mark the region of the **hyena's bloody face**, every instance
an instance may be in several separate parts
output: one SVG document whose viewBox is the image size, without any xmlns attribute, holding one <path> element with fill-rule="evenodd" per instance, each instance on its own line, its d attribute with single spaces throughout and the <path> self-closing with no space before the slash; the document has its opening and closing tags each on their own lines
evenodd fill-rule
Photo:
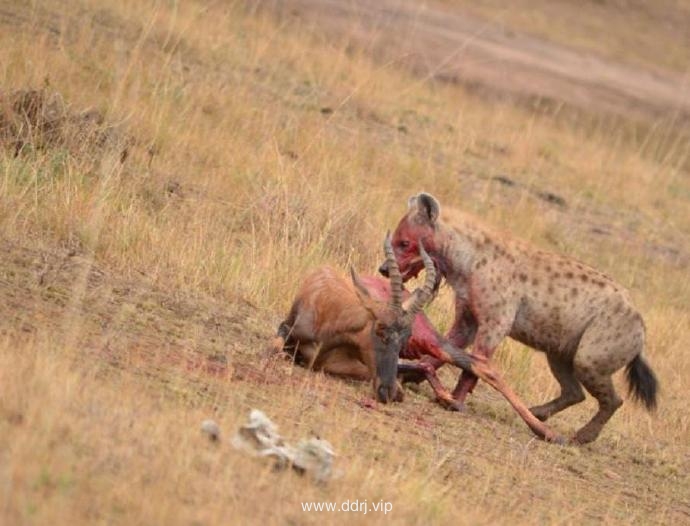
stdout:
<svg viewBox="0 0 690 526">
<path fill-rule="evenodd" d="M 409 210 L 399 223 L 392 237 L 393 250 L 404 282 L 417 276 L 424 267 L 424 262 L 420 254 L 420 241 L 434 260 L 435 245 L 434 235 L 440 210 L 439 204 L 434 197 L 428 194 L 422 193 L 411 198 L 408 203 Z M 388 262 L 383 262 L 378 271 L 385 276 L 389 275 Z"/>
</svg>

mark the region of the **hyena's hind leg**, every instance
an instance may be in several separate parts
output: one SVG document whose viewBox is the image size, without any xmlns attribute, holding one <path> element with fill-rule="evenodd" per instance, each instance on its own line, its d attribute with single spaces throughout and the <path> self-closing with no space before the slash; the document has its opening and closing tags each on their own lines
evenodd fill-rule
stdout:
<svg viewBox="0 0 690 526">
<path fill-rule="evenodd" d="M 531 413 L 541 421 L 545 421 L 551 416 L 571 406 L 581 402 L 585 399 L 584 391 L 575 375 L 572 357 L 564 356 L 553 353 L 547 353 L 547 359 L 550 369 L 560 386 L 561 392 L 559 396 L 548 402 L 541 405 L 530 408 Z"/>
<path fill-rule="evenodd" d="M 582 379 L 582 383 L 590 394 L 596 398 L 599 404 L 599 410 L 591 420 L 577 432 L 573 438 L 574 443 L 583 444 L 591 442 L 597 438 L 604 426 L 610 419 L 618 408 L 623 404 L 622 400 L 616 393 L 611 376 L 601 375 L 594 373 L 587 373 L 577 372 Z"/>
<path fill-rule="evenodd" d="M 615 320 L 605 319 L 594 321 L 584 333 L 575 354 L 573 362 L 576 378 L 598 402 L 599 410 L 590 421 L 577 432 L 573 439 L 574 442 L 582 444 L 595 440 L 603 428 L 623 402 L 616 392 L 611 376 L 615 372 L 641 354 L 644 346 L 644 329 L 640 316 L 636 314 Z"/>
</svg>

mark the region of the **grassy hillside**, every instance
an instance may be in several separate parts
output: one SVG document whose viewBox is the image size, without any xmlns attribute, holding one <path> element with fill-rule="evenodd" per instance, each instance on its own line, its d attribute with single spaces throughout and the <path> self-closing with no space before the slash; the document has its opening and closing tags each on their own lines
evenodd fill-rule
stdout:
<svg viewBox="0 0 690 526">
<path fill-rule="evenodd" d="M 13 90 L 34 88 L 62 114 L 58 130 L 12 129 L 0 154 L 0 522 L 11 524 L 432 523 L 680 523 L 690 518 L 690 424 L 685 401 L 689 363 L 690 178 L 687 141 L 667 124 L 649 122 L 644 136 L 620 119 L 555 118 L 450 85 L 430 83 L 293 17 L 272 15 L 250 3 L 96 1 L 28 3 L 0 0 L 0 86 L 6 111 Z M 429 387 L 407 392 L 405 403 L 371 409 L 359 403 L 370 394 L 370 386 L 339 381 L 276 363 L 265 369 L 260 356 L 306 270 L 324 263 L 373 273 L 380 259 L 382 237 L 404 211 L 408 196 L 423 189 L 543 248 L 566 253 L 595 265 L 629 288 L 648 325 L 648 356 L 661 381 L 660 408 L 654 417 L 627 402 L 595 443 L 578 449 L 537 443 L 503 400 L 480 384 L 463 415 L 447 412 L 431 401 Z M 229 435 L 255 406 L 266 412 L 290 441 L 317 434 L 334 444 L 340 477 L 323 487 L 235 452 L 228 444 L 210 445 L 198 431 L 201 420 L 213 417 Z M 541 404 L 558 391 L 542 355 L 506 341 L 496 360 L 524 401 Z M 302 512 L 302 501 L 391 501 L 391 514 Z M 596 404 L 590 400 L 555 417 L 550 425 L 569 435 L 591 416 Z M 435 323 L 445 330 L 452 320 L 451 293 L 445 289 L 428 311 Z M 441 378 L 451 387 L 458 372 L 447 368 Z"/>
</svg>

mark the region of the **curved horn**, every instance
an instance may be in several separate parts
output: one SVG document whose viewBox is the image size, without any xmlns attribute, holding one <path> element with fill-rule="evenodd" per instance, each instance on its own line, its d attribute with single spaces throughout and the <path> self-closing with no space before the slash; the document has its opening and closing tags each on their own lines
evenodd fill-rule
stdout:
<svg viewBox="0 0 690 526">
<path fill-rule="evenodd" d="M 420 255 L 424 263 L 426 274 L 424 283 L 422 287 L 415 290 L 409 299 L 404 303 L 402 308 L 406 313 L 407 317 L 411 319 L 415 314 L 421 310 L 423 306 L 431 300 L 434 294 L 434 288 L 436 277 L 436 270 L 433 261 L 426 251 L 420 239 L 419 246 Z"/>
<path fill-rule="evenodd" d="M 392 295 L 391 303 L 394 310 L 399 314 L 403 312 L 402 303 L 403 290 L 402 277 L 393 250 L 390 231 L 388 231 L 384 243 L 384 249 L 390 282 Z"/>
</svg>

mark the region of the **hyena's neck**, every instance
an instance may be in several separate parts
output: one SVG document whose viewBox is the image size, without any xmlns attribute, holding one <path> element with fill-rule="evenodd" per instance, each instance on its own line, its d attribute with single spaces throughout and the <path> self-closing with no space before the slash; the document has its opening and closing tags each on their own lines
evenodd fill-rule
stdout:
<svg viewBox="0 0 690 526">
<path fill-rule="evenodd" d="M 499 259 L 515 262 L 515 255 L 512 246 L 506 242 L 500 234 L 495 233 L 476 222 L 461 217 L 461 220 L 449 221 L 438 225 L 439 229 L 437 239 L 441 240 L 439 250 L 442 262 L 439 266 L 442 273 L 447 280 L 466 279 L 474 270 L 492 260 Z"/>
</svg>

